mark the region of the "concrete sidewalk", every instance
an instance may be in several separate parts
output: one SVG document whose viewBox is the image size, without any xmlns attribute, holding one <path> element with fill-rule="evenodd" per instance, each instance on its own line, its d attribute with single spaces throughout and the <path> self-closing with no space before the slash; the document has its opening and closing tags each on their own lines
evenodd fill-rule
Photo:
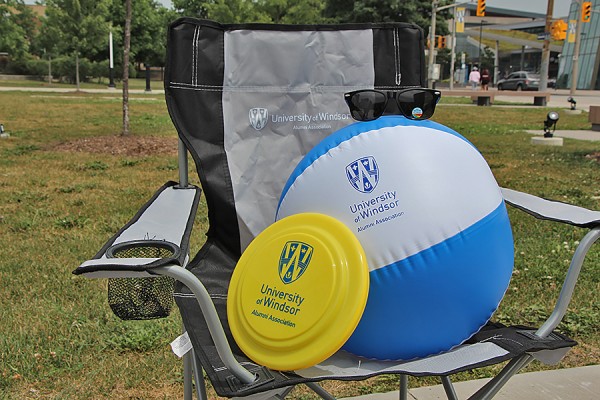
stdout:
<svg viewBox="0 0 600 400">
<path fill-rule="evenodd" d="M 524 373 L 514 376 L 493 399 L 497 400 L 600 400 L 600 365 L 583 367 L 537 372 Z M 409 389 L 409 400 L 428 400 L 447 399 L 442 385 Z M 466 399 L 473 394 L 490 379 L 480 379 L 471 381 L 459 382 L 454 385 L 457 396 L 461 399 Z M 352 399 L 371 400 L 397 400 L 399 396 L 398 391 L 375 394 L 356 397 Z"/>
<path fill-rule="evenodd" d="M 600 105 L 600 91 L 585 90 L 580 90 L 573 96 L 577 102 L 577 109 L 588 111 L 590 105 Z M 25 92 L 68 93 L 75 93 L 75 88 L 47 87 L 16 87 L 0 86 L 0 92 L 13 91 Z M 566 109 L 570 108 L 570 103 L 566 100 L 571 97 L 568 90 L 560 89 L 556 90 L 550 90 L 551 96 L 547 106 L 551 108 L 561 108 Z M 493 88 L 489 91 L 495 95 L 496 100 L 514 103 L 520 103 L 528 107 L 538 107 L 531 105 L 532 99 L 528 97 L 510 97 L 510 91 L 500 91 Z M 153 95 L 165 93 L 161 82 L 155 82 L 151 92 L 147 92 L 143 89 L 130 89 L 129 94 L 149 94 Z M 113 89 L 109 88 L 83 88 L 80 92 L 112 94 L 121 95 L 122 88 Z M 465 91 L 465 87 L 459 86 L 457 90 L 461 89 Z M 477 90 L 472 92 L 476 94 Z"/>
<path fill-rule="evenodd" d="M 600 131 L 584 130 L 557 130 L 552 132 L 554 136 L 558 137 L 574 139 L 592 141 L 600 141 Z M 537 130 L 527 130 L 527 133 L 538 136 L 543 136 L 543 129 Z"/>
</svg>

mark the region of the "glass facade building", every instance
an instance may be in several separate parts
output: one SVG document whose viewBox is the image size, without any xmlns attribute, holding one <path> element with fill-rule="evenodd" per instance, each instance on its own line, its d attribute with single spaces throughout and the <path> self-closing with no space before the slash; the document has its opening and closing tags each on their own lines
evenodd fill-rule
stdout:
<svg viewBox="0 0 600 400">
<path fill-rule="evenodd" d="M 569 26 L 567 33 L 567 38 L 564 42 L 559 68 L 557 83 L 558 87 L 563 88 L 571 88 L 571 73 L 573 66 L 573 58 L 575 50 L 575 42 L 569 42 L 569 35 L 575 36 L 575 26 L 574 21 L 580 24 L 581 30 L 580 45 L 578 61 L 578 71 L 576 89 L 596 90 L 600 88 L 599 66 L 600 62 L 599 52 L 600 42 L 600 0 L 592 0 L 592 11 L 590 22 L 581 23 L 581 12 L 577 3 L 572 1 L 568 18 Z"/>
</svg>

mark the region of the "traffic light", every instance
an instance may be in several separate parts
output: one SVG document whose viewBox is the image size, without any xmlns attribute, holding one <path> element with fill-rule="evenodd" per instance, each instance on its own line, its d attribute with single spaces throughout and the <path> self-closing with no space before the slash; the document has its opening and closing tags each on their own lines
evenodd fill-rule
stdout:
<svg viewBox="0 0 600 400">
<path fill-rule="evenodd" d="M 585 1 L 582 3 L 581 14 L 581 22 L 589 22 L 591 19 L 592 6 L 592 2 L 590 1 Z"/>
<path fill-rule="evenodd" d="M 486 2 L 486 0 L 478 0 L 478 2 L 476 12 L 476 16 L 482 17 L 485 16 Z"/>
<path fill-rule="evenodd" d="M 551 25 L 550 31 L 552 39 L 557 40 L 565 40 L 566 38 L 567 30 L 568 26 L 566 22 L 561 19 L 555 21 L 553 21 Z"/>
<path fill-rule="evenodd" d="M 446 37 L 441 35 L 440 36 L 436 36 L 437 40 L 437 46 L 435 47 L 442 49 L 442 48 L 446 48 Z"/>
</svg>

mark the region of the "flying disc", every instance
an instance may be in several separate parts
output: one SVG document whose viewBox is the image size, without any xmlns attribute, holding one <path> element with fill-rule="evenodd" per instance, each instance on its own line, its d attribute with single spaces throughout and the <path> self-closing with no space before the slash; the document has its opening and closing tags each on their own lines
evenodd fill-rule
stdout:
<svg viewBox="0 0 600 400">
<path fill-rule="evenodd" d="M 233 273 L 229 288 L 227 306 L 229 324 L 235 341 L 246 355 L 254 361 L 275 370 L 294 370 L 310 367 L 326 359 L 338 350 L 352 334 L 361 318 L 367 299 L 369 287 L 369 276 L 367 260 L 361 245 L 351 230 L 338 220 L 323 214 L 301 213 L 280 220 L 268 227 L 252 241 L 242 255 Z"/>
</svg>

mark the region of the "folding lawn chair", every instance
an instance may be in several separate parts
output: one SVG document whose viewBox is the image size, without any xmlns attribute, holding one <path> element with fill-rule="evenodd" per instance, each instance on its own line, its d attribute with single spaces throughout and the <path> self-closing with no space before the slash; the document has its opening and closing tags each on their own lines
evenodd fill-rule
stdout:
<svg viewBox="0 0 600 400">
<path fill-rule="evenodd" d="M 556 362 L 576 343 L 554 331 L 565 313 L 586 253 L 600 235 L 600 213 L 506 189 L 501 190 L 506 202 L 539 218 L 592 229 L 577 248 L 554 312 L 540 328 L 508 327 L 490 323 L 468 341 L 450 351 L 412 361 L 383 361 L 364 359 L 341 350 L 317 366 L 295 371 L 276 371 L 254 363 L 242 353 L 231 334 L 226 313 L 228 287 L 236 263 L 249 243 L 274 220 L 280 194 L 291 172 L 305 154 L 329 134 L 351 123 L 343 96 L 345 92 L 361 89 L 395 89 L 424 86 L 424 40 L 421 28 L 403 23 L 300 26 L 251 24 L 223 25 L 212 22 L 186 18 L 175 21 L 169 29 L 165 90 L 168 109 L 179 135 L 179 183 L 167 182 L 143 208 L 94 258 L 85 262 L 73 273 L 92 278 L 109 278 L 109 300 L 115 313 L 125 319 L 157 318 L 168 314 L 175 279 L 174 296 L 193 347 L 185 359 L 184 396 L 191 399 L 193 374 L 199 398 L 207 398 L 202 373 L 206 373 L 218 395 L 228 397 L 255 395 L 264 397 L 285 396 L 294 385 L 304 383 L 325 399 L 333 398 L 316 383 L 325 379 L 358 380 L 382 374 L 397 374 L 400 378 L 400 399 L 407 399 L 407 376 L 440 376 L 449 399 L 457 398 L 449 377 L 455 373 L 511 360 L 500 373 L 471 398 L 491 399 L 513 375 L 535 358 L 544 362 Z M 204 246 L 192 259 L 188 254 L 188 242 L 201 191 L 188 183 L 187 153 L 192 154 L 207 203 L 210 226 Z"/>
</svg>

